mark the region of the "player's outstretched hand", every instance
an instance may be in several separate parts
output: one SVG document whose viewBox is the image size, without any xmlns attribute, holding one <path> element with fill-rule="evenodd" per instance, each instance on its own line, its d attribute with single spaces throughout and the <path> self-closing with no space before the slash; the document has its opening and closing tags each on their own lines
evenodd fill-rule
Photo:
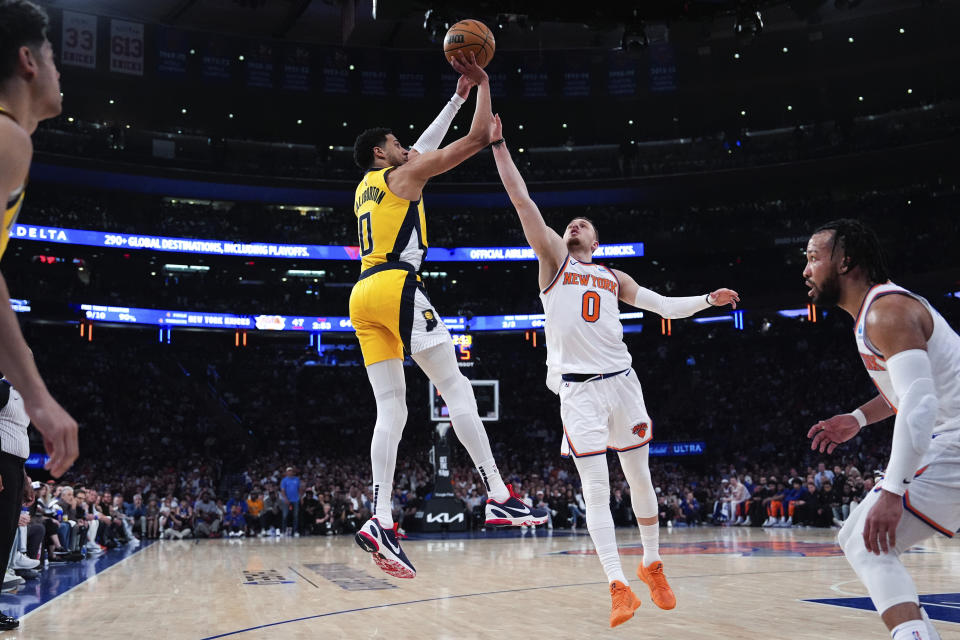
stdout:
<svg viewBox="0 0 960 640">
<path fill-rule="evenodd" d="M 450 62 L 455 71 L 466 77 L 475 84 L 480 84 L 483 82 L 488 81 L 488 77 L 485 71 L 477 64 L 475 55 L 472 50 L 466 58 L 461 52 L 456 52 L 450 56 Z"/>
<path fill-rule="evenodd" d="M 456 92 L 462 99 L 466 100 L 469 96 L 471 89 L 478 84 L 466 75 L 461 75 L 458 80 L 457 85 Z"/>
<path fill-rule="evenodd" d="M 54 477 L 59 477 L 71 466 L 78 456 L 77 422 L 46 392 L 42 397 L 35 401 L 25 402 L 26 411 L 32 422 L 43 436 L 45 448 L 50 457 L 46 467 Z"/>
<path fill-rule="evenodd" d="M 498 114 L 496 114 L 491 117 L 490 142 L 494 142 L 503 138 L 503 133 L 502 123 Z"/>
<path fill-rule="evenodd" d="M 818 450 L 822 453 L 832 453 L 839 444 L 852 438 L 860 431 L 860 427 L 855 417 L 849 414 L 841 414 L 819 422 L 812 426 L 808 432 L 808 438 L 812 438 L 811 449 Z"/>
<path fill-rule="evenodd" d="M 735 309 L 737 304 L 740 300 L 739 295 L 736 291 L 730 289 L 722 288 L 713 292 L 709 295 L 710 303 L 715 306 L 723 306 L 730 304 Z"/>
</svg>

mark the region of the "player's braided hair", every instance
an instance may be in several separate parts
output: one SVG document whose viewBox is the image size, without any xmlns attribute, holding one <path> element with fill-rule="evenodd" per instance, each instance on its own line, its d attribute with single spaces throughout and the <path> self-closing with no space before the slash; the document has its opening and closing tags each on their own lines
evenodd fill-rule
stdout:
<svg viewBox="0 0 960 640">
<path fill-rule="evenodd" d="M 48 17 L 46 11 L 28 0 L 0 0 L 0 85 L 4 84 L 14 73 L 17 66 L 19 51 L 22 46 L 40 47 L 47 39 Z"/>
<path fill-rule="evenodd" d="M 847 260 L 847 268 L 862 267 L 871 283 L 882 283 L 889 280 L 889 274 L 886 266 L 884 254 L 880 242 L 873 230 L 857 219 L 844 218 L 828 222 L 816 229 L 814 233 L 818 233 L 826 231 L 834 231 L 834 240 L 831 255 L 835 252 L 838 247 L 842 249 Z"/>
<path fill-rule="evenodd" d="M 374 162 L 374 147 L 384 147 L 386 144 L 386 136 L 394 132 L 388 128 L 379 127 L 365 130 L 357 137 L 354 147 L 354 160 L 358 167 L 366 171 L 372 167 Z"/>
</svg>

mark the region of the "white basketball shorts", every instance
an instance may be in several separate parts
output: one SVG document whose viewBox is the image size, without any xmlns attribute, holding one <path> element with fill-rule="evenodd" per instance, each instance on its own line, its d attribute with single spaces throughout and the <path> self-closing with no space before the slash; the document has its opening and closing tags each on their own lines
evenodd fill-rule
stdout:
<svg viewBox="0 0 960 640">
<path fill-rule="evenodd" d="M 652 440 L 653 434 L 652 423 L 645 406 L 641 386 L 633 369 L 629 369 L 624 373 L 613 377 L 582 382 L 561 381 L 560 385 L 561 415 L 564 431 L 560 455 L 580 457 L 604 454 L 609 450 L 621 452 L 644 446 Z"/>
</svg>

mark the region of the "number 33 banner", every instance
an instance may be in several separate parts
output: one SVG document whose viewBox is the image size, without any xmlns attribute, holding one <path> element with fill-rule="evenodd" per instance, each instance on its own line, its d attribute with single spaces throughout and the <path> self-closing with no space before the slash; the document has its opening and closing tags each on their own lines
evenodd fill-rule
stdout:
<svg viewBox="0 0 960 640">
<path fill-rule="evenodd" d="M 92 69 L 96 69 L 96 61 L 97 17 L 93 15 L 64 11 L 63 15 L 62 60 L 63 64 Z"/>
<path fill-rule="evenodd" d="M 115 72 L 142 76 L 144 67 L 144 24 L 112 19 L 111 24 L 111 45 L 110 70 Z"/>
</svg>

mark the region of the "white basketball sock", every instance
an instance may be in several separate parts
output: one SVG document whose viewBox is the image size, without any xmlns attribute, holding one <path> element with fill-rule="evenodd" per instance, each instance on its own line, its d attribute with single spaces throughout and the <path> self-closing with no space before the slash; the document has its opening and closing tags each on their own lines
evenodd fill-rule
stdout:
<svg viewBox="0 0 960 640">
<path fill-rule="evenodd" d="M 411 355 L 414 360 L 434 384 L 447 404 L 452 424 L 457 437 L 466 449 L 486 485 L 488 496 L 498 502 L 504 502 L 509 498 L 509 494 L 494 460 L 488 437 L 478 414 L 477 406 L 472 386 L 459 370 L 452 344 L 444 343 Z"/>
<path fill-rule="evenodd" d="M 650 525 L 639 525 L 643 550 L 643 566 L 649 566 L 653 563 L 661 560 L 659 553 L 659 524 L 652 524 Z"/>
<path fill-rule="evenodd" d="M 397 450 L 407 417 L 405 380 L 403 370 L 402 359 L 392 359 L 367 366 L 368 376 L 374 393 L 377 409 L 377 418 L 371 443 L 371 454 L 373 489 L 373 514 L 384 528 L 391 528 L 393 524 L 391 505 L 392 499 L 393 478 L 395 470 Z"/>
<path fill-rule="evenodd" d="M 619 459 L 631 492 L 631 502 L 636 517 L 644 519 L 658 517 L 658 507 L 656 494 L 652 482 L 649 469 L 649 447 L 645 446 L 633 450 L 619 453 Z M 644 551 L 643 564 L 647 566 L 660 560 L 659 549 L 659 524 L 641 525 L 638 521 Z"/>
<path fill-rule="evenodd" d="M 617 547 L 613 518 L 610 509 L 610 493 L 607 461 L 605 454 L 574 459 L 581 480 L 583 497 L 586 505 L 586 517 L 587 527 L 601 563 L 609 581 L 619 580 L 625 584 L 629 584 L 623 571 Z"/>
<path fill-rule="evenodd" d="M 927 623 L 923 620 L 910 620 L 899 625 L 892 630 L 891 634 L 892 640 L 931 640 L 927 630 Z"/>
<path fill-rule="evenodd" d="M 625 585 L 629 583 L 623 571 L 616 540 L 615 531 L 610 514 L 609 507 L 605 507 L 606 513 L 610 520 L 610 526 L 603 526 L 599 527 L 591 526 L 591 510 L 588 506 L 587 513 L 587 526 L 600 560 L 609 582 L 618 580 Z"/>
</svg>

